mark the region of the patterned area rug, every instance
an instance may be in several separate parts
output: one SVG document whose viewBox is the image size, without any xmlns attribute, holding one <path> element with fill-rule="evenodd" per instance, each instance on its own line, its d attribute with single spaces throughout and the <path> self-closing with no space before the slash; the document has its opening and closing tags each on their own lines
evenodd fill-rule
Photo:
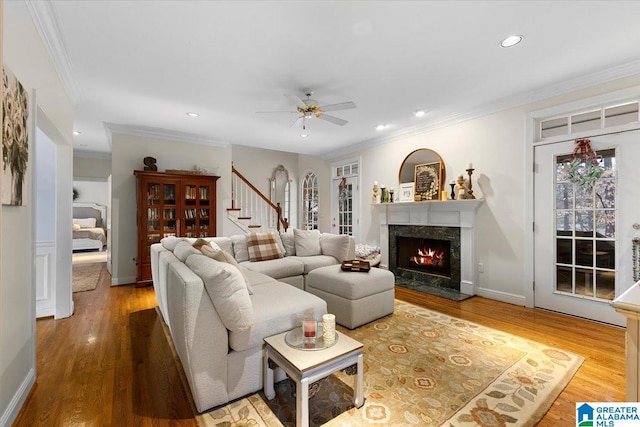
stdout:
<svg viewBox="0 0 640 427">
<path fill-rule="evenodd" d="M 320 381 L 318 393 L 309 400 L 310 426 L 345 426 L 391 425 L 396 426 L 531 426 L 541 419 L 583 362 L 581 357 L 512 335 L 396 300 L 394 314 L 352 331 L 340 328 L 342 332 L 363 343 L 365 360 L 365 405 L 358 410 L 351 404 L 353 379 L 342 371 Z M 196 417 L 200 426 L 295 426 L 295 399 L 292 395 L 287 380 L 276 384 L 276 398 L 268 402 L 261 392 Z"/>
<path fill-rule="evenodd" d="M 106 263 L 93 263 L 91 264 L 74 264 L 72 270 L 72 292 L 78 292 L 91 290 L 95 289 L 102 279 L 104 274 L 107 274 Z"/>
</svg>

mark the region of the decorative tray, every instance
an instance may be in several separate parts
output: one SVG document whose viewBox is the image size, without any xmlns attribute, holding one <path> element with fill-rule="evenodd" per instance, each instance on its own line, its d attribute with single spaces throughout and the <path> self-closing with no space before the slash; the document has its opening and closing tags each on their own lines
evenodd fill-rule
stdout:
<svg viewBox="0 0 640 427">
<path fill-rule="evenodd" d="M 371 268 L 369 261 L 359 260 L 348 260 L 342 262 L 341 267 L 342 271 L 361 272 L 369 272 Z"/>
<path fill-rule="evenodd" d="M 333 346 L 338 340 L 338 335 L 336 332 L 334 341 L 328 342 L 324 341 L 322 323 L 318 322 L 316 335 L 316 339 L 304 340 L 302 332 L 302 327 L 298 327 L 288 332 L 285 336 L 285 340 L 286 344 L 293 348 L 301 350 L 322 350 Z"/>
</svg>

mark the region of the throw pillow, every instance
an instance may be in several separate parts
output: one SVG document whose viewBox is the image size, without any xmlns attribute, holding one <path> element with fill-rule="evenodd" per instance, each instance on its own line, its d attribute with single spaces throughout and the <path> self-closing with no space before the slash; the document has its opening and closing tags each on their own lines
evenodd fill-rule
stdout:
<svg viewBox="0 0 640 427">
<path fill-rule="evenodd" d="M 258 232 L 256 233 L 248 233 L 246 236 L 246 241 L 248 250 L 249 258 L 251 262 L 263 261 L 281 258 L 284 256 L 284 252 L 280 248 L 278 244 L 274 233 L 268 232 Z"/>
<path fill-rule="evenodd" d="M 317 230 L 304 230 L 294 229 L 296 256 L 308 256 L 321 255 L 322 253 L 320 243 L 320 232 Z"/>
<path fill-rule="evenodd" d="M 201 238 L 199 238 L 191 245 L 195 248 L 199 250 L 201 250 L 202 247 L 209 244 L 210 243 Z"/>
<path fill-rule="evenodd" d="M 296 256 L 295 247 L 295 237 L 293 231 L 289 231 L 280 234 L 281 240 L 283 244 L 285 251 L 285 256 Z"/>
<path fill-rule="evenodd" d="M 253 325 L 254 320 L 252 303 L 244 280 L 238 269 L 233 267 L 228 264 L 215 261 L 201 254 L 189 256 L 185 264 L 202 279 L 206 290 L 221 320 L 227 329 L 234 332 L 247 329 Z"/>
<path fill-rule="evenodd" d="M 323 233 L 320 237 L 320 243 L 322 254 L 332 256 L 340 262 L 353 259 L 355 255 L 354 252 L 355 243 L 352 246 L 351 237 L 347 235 L 340 235 L 328 233 Z"/>
<path fill-rule="evenodd" d="M 201 252 L 193 247 L 189 242 L 185 241 L 180 241 L 175 247 L 173 253 L 180 261 L 184 263 L 189 256 L 193 254 L 201 254 Z"/>
<path fill-rule="evenodd" d="M 81 228 L 80 224 L 74 223 L 73 226 L 73 231 L 77 231 L 81 230 Z"/>
<path fill-rule="evenodd" d="M 235 257 L 238 262 L 248 261 L 249 259 L 248 251 L 247 246 L 246 239 L 245 235 L 235 235 L 231 237 L 233 245 L 233 249 Z"/>
<path fill-rule="evenodd" d="M 244 278 L 246 283 L 247 289 L 250 295 L 253 295 L 253 289 L 251 285 L 247 280 L 247 278 L 243 271 L 243 270 L 233 256 L 224 251 L 220 249 L 215 249 L 209 246 L 205 245 L 200 248 L 201 252 L 205 255 L 217 261 L 226 263 L 231 265 L 235 267 L 240 271 Z"/>
<path fill-rule="evenodd" d="M 166 249 L 172 252 L 174 251 L 177 244 L 185 240 L 184 238 L 180 238 L 173 236 L 169 236 L 171 237 L 166 237 L 162 239 L 161 238 L 161 243 L 165 249 Z"/>
</svg>

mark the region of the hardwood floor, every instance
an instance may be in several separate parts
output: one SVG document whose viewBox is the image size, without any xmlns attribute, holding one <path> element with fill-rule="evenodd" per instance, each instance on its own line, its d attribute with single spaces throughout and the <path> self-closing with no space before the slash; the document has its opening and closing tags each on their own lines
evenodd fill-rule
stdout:
<svg viewBox="0 0 640 427">
<path fill-rule="evenodd" d="M 179 368 L 175 363 L 155 309 L 156 303 L 153 287 L 139 288 L 128 286 L 110 287 L 106 281 L 94 291 L 74 293 L 75 313 L 71 318 L 59 320 L 41 319 L 36 322 L 37 350 L 37 382 L 14 424 L 21 426 L 195 426 L 193 407 L 181 381 Z M 584 363 L 541 422 L 541 426 L 575 426 L 575 401 L 623 401 L 625 397 L 624 330 L 545 311 L 524 308 L 477 297 L 461 302 L 455 302 L 397 287 L 396 298 L 585 356 Z"/>
</svg>

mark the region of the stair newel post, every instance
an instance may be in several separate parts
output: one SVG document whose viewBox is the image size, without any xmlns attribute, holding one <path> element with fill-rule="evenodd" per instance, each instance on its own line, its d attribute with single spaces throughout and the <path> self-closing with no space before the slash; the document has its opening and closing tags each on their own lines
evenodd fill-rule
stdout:
<svg viewBox="0 0 640 427">
<path fill-rule="evenodd" d="M 280 223 L 282 215 L 282 209 L 279 202 L 277 202 L 276 205 L 277 218 L 276 225 L 278 232 L 280 231 Z M 286 232 L 286 229 L 285 230 Z"/>
</svg>

